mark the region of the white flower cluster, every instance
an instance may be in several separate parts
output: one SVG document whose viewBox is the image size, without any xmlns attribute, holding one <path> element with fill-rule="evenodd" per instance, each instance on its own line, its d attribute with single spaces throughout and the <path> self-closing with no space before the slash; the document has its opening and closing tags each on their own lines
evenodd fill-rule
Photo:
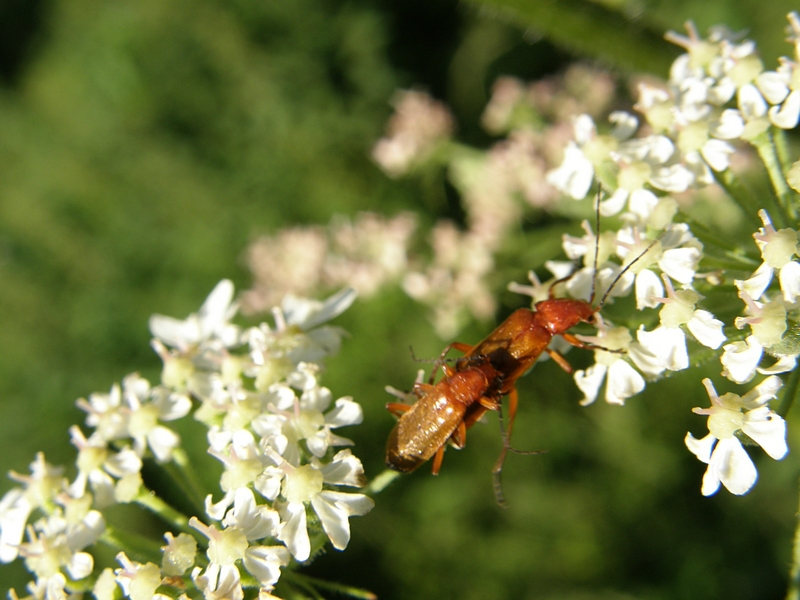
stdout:
<svg viewBox="0 0 800 600">
<path fill-rule="evenodd" d="M 243 598 L 242 567 L 266 599 L 291 559 L 305 561 L 329 539 L 335 548 L 344 550 L 350 539 L 349 517 L 368 513 L 374 502 L 363 494 L 341 492 L 338 486 L 359 487 L 366 483 L 361 462 L 347 449 L 331 450 L 353 444 L 332 430 L 362 422 L 362 408 L 348 396 L 333 401 L 330 390 L 318 384 L 322 359 L 338 350 L 343 330 L 322 324 L 347 309 L 356 296 L 349 288 L 322 303 L 288 296 L 274 312 L 275 327 L 264 324 L 243 331 L 230 322 L 237 310 L 232 282 L 224 280 L 217 285 L 199 311 L 183 321 L 155 314 L 150 321 L 154 347 L 163 359 L 162 385 L 152 386 L 137 374 L 130 375 L 108 392 L 77 401 L 93 431 L 87 438 L 77 426 L 71 429 L 73 443 L 78 449 L 77 476 L 71 483 L 40 454 L 31 466 L 31 476 L 11 475 L 22 485 L 9 491 L 0 502 L 0 561 L 9 562 L 21 555 L 36 579 L 28 586 L 32 599 L 63 600 L 89 588 L 99 600 L 118 598 L 118 588 L 133 600 L 175 597 L 157 592 L 158 587 L 175 585 L 174 593 L 192 582 L 205 598 Z M 210 493 L 205 499 L 205 517 L 173 520 L 185 530 L 176 537 L 167 532 L 161 565 L 134 562 L 122 551 L 117 557 L 122 568 L 93 575 L 93 556 L 84 551 L 101 537 L 113 544 L 116 537 L 100 511 L 113 504 L 135 501 L 154 508 L 152 496 L 143 484 L 140 473 L 144 457 L 186 464 L 179 436 L 164 424 L 185 416 L 192 410 L 192 398 L 201 401 L 193 416 L 208 426 L 209 453 L 223 463 L 222 498 L 215 503 Z M 197 557 L 197 542 L 206 538 L 206 557 Z M 34 511 L 45 514 L 38 521 L 27 524 Z"/>
<path fill-rule="evenodd" d="M 576 383 L 585 394 L 584 405 L 594 401 L 605 379 L 607 402 L 619 404 L 645 387 L 645 378 L 689 367 L 686 332 L 707 348 L 719 349 L 726 340 L 722 323 L 708 310 L 695 308 L 702 297 L 693 287 L 704 248 L 685 223 L 673 223 L 678 203 L 668 195 L 715 182 L 715 175 L 728 169 L 737 138 L 759 146 L 771 126 L 789 130 L 797 125 L 800 112 L 800 16 L 789 13 L 790 41 L 794 46 L 794 59 L 783 58 L 777 71 L 765 71 L 752 41 L 739 41 L 725 28 L 716 28 L 708 39 L 701 39 L 690 22 L 687 37 L 671 33 L 666 37 L 688 51 L 674 61 L 666 87 L 640 83 L 637 109 L 646 119 L 645 135 L 636 136 L 640 119 L 622 110 L 610 114 L 611 132 L 600 134 L 592 118 L 584 114 L 573 119 L 574 139 L 565 147 L 563 163 L 548 174 L 548 182 L 574 199 L 584 199 L 596 178 L 610 194 L 599 206 L 603 216 L 619 215 L 625 225 L 617 232 L 604 232 L 595 264 L 595 239 L 589 230 L 583 239 L 565 237 L 564 249 L 571 260 L 583 258 L 583 268 L 568 279 L 567 288 L 571 296 L 588 299 L 595 278 L 600 296 L 628 263 L 634 262 L 608 295 L 621 296 L 633 290 L 639 310 L 660 306 L 660 325 L 649 332 L 641 326 L 634 337 L 628 330 L 600 323 L 598 335 L 581 339 L 611 351 L 596 350 L 596 365 L 575 374 Z M 789 311 L 796 309 L 800 291 L 800 268 L 797 230 L 787 228 L 776 231 L 765 211 L 759 213 L 764 226 L 754 237 L 762 252 L 763 264 L 749 279 L 736 282 L 747 315 L 736 320 L 738 330 L 750 326 L 751 336 L 725 345 L 721 354 L 722 374 L 738 384 L 750 381 L 757 372 L 770 376 L 795 368 L 797 352 L 781 348 Z M 696 411 L 709 416 L 709 436 L 699 442 L 689 435 L 685 443 L 708 466 L 702 493 L 713 494 L 721 483 L 737 495 L 748 491 L 755 481 L 755 468 L 738 438 L 757 442 L 772 458 L 781 459 L 786 452 L 784 420 L 764 405 L 781 387 L 780 379 L 770 377 L 743 398 L 728 393 L 720 399 L 707 382 L 714 408 Z M 758 368 L 765 351 L 779 357 L 771 367 Z M 563 265 L 549 264 L 557 280 L 565 275 Z M 780 284 L 780 294 L 768 290 L 775 274 Z M 720 415 L 726 415 L 731 431 L 722 431 Z"/>
<path fill-rule="evenodd" d="M 719 399 L 710 381 L 704 381 L 713 405 L 708 409 L 694 409 L 698 414 L 709 415 L 708 424 L 709 434 L 700 441 L 687 434 L 686 444 L 699 459 L 709 465 L 703 481 L 702 493 L 707 496 L 717 491 L 720 482 L 733 494 L 744 494 L 754 485 L 757 475 L 756 468 L 741 444 L 740 437 L 761 446 L 770 457 L 779 460 L 789 451 L 785 441 L 786 425 L 783 418 L 765 405 L 769 399 L 774 398 L 782 383 L 776 374 L 793 370 L 796 366 L 797 351 L 782 344 L 790 312 L 800 307 L 800 249 L 797 230 L 790 228 L 775 230 L 766 212 L 761 209 L 762 228 L 753 235 L 761 251 L 763 262 L 748 279 L 735 281 L 747 315 L 736 319 L 735 325 L 739 330 L 749 327 L 750 333 L 745 340 L 733 342 L 724 346 L 721 360 L 724 376 L 738 384 L 748 383 L 758 373 L 769 376 L 742 398 L 729 392 Z M 765 353 L 776 356 L 778 360 L 768 367 L 759 367 Z M 770 290 L 776 274 L 780 290 Z"/>
<path fill-rule="evenodd" d="M 710 348 L 719 348 L 726 338 L 722 330 L 724 324 L 706 310 L 696 309 L 696 304 L 702 297 L 691 287 L 703 247 L 685 224 L 673 224 L 654 240 L 652 232 L 634 223 L 616 232 L 609 231 L 602 233 L 599 243 L 587 223 L 583 222 L 587 234 L 581 238 L 564 236 L 564 248 L 568 257 L 574 260 L 583 259 L 583 267 L 570 275 L 566 282 L 567 291 L 571 297 L 590 300 L 594 285 L 596 296 L 620 297 L 634 291 L 638 309 L 661 307 L 659 315 L 661 324 L 650 332 L 641 327 L 634 335 L 627 329 L 600 320 L 597 336 L 579 336 L 583 341 L 599 347 L 595 352 L 595 364 L 585 370 L 576 371 L 574 380 L 585 396 L 581 403 L 587 405 L 595 401 L 605 381 L 605 400 L 612 404 L 623 404 L 626 399 L 641 392 L 645 386 L 645 377 L 654 378 L 666 371 L 682 370 L 689 367 L 686 333 L 690 334 L 700 343 Z M 573 269 L 572 263 L 548 262 L 547 266 L 554 274 L 553 281 L 565 278 Z M 533 289 L 515 285 L 511 289 L 532 295 L 534 302 L 545 299 L 547 286 L 535 283 Z M 681 285 L 681 290 L 674 290 L 673 280 Z M 598 251 L 595 271 L 595 247 Z"/>
<path fill-rule="evenodd" d="M 374 147 L 372 157 L 386 173 L 393 177 L 397 177 L 405 173 L 423 160 L 425 156 L 435 151 L 437 146 L 449 138 L 454 128 L 454 119 L 448 108 L 424 92 L 413 90 L 398 91 L 392 101 L 396 111 L 387 127 L 387 136 L 381 139 Z"/>
<path fill-rule="evenodd" d="M 386 285 L 400 278 L 407 269 L 409 244 L 417 226 L 415 215 L 407 212 L 388 218 L 366 211 L 352 219 L 334 215 L 327 227 L 310 225 L 293 227 L 281 230 L 274 235 L 260 237 L 248 247 L 248 265 L 254 277 L 253 287 L 242 295 L 242 310 L 245 315 L 268 311 L 288 294 L 310 296 L 321 291 L 346 287 L 354 288 L 361 297 L 369 297 Z"/>
<path fill-rule="evenodd" d="M 428 166 L 438 169 L 446 162 L 448 179 L 460 194 L 465 217 L 464 228 L 448 220 L 440 220 L 429 233 L 430 258 L 418 254 L 411 260 L 402 280 L 403 290 L 412 298 L 430 307 L 431 319 L 438 335 L 445 339 L 453 337 L 469 319 L 490 320 L 496 310 L 496 302 L 490 283 L 496 268 L 495 256 L 518 227 L 524 211 L 531 208 L 553 208 L 558 198 L 557 190 L 543 184 L 548 169 L 571 129 L 569 117 L 584 112 L 599 115 L 612 100 L 615 85 L 608 74 L 580 65 L 572 65 L 564 74 L 528 85 L 514 78 L 502 77 L 497 80 L 482 119 L 484 128 L 492 135 L 508 134 L 484 152 L 463 145 L 451 139 L 453 119 L 442 104 L 418 91 L 398 93 L 394 103 L 396 110 L 387 127 L 387 134 L 373 148 L 373 160 L 391 177 L 421 172 Z M 544 121 L 553 125 L 542 128 Z"/>
</svg>

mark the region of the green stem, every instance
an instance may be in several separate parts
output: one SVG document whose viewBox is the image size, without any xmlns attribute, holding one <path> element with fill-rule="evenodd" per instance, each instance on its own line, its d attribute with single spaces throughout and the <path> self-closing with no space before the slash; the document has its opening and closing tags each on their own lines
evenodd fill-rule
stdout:
<svg viewBox="0 0 800 600">
<path fill-rule="evenodd" d="M 199 514 L 204 513 L 205 494 L 203 489 L 188 457 L 182 448 L 178 448 L 173 451 L 173 462 L 161 465 L 175 480 L 182 489 L 191 500 Z"/>
<path fill-rule="evenodd" d="M 775 145 L 779 162 L 780 162 L 781 168 L 784 174 L 787 174 L 792 164 L 792 156 L 784 129 L 776 128 L 774 136 Z"/>
<path fill-rule="evenodd" d="M 381 492 L 392 482 L 400 476 L 399 472 L 389 469 L 385 469 L 384 471 L 370 481 L 363 491 L 366 495 L 373 495 Z"/>
<path fill-rule="evenodd" d="M 188 519 L 185 515 L 171 507 L 153 492 L 149 491 L 143 491 L 136 497 L 135 502 L 141 506 L 149 510 L 160 517 L 176 529 L 187 533 L 191 535 L 195 536 L 199 533 L 188 525 Z"/>
<path fill-rule="evenodd" d="M 161 548 L 161 543 L 156 540 L 131 532 L 119 530 L 107 524 L 106 529 L 97 542 L 104 544 L 118 552 L 125 552 L 130 558 L 139 562 L 147 562 L 149 561 L 160 562 Z"/>
<path fill-rule="evenodd" d="M 794 222 L 794 218 L 790 218 L 789 212 L 791 208 L 790 191 L 785 179 L 777 154 L 774 141 L 769 133 L 765 132 L 750 141 L 756 148 L 768 174 L 778 201 L 772 200 L 779 212 L 774 215 L 777 228 L 783 228 Z"/>
<path fill-rule="evenodd" d="M 792 562 L 791 566 L 786 600 L 800 600 L 800 508 L 796 514 L 796 525 L 793 543 Z"/>
<path fill-rule="evenodd" d="M 729 169 L 717 175 L 717 182 L 726 192 L 730 198 L 739 205 L 748 220 L 755 224 L 757 227 L 761 227 L 762 223 L 758 217 L 758 210 L 763 207 L 744 186 L 730 169 Z"/>
<path fill-rule="evenodd" d="M 777 413 L 785 419 L 792 406 L 798 398 L 798 394 L 800 393 L 800 369 L 796 368 L 792 370 L 784 387 L 782 400 L 777 411 Z"/>
<path fill-rule="evenodd" d="M 320 589 L 362 600 L 376 600 L 377 596 L 372 592 L 343 584 L 328 581 L 305 575 L 300 573 L 288 571 L 283 571 L 282 578 L 286 578 L 289 583 L 308 590 L 314 590 L 315 595 L 321 598 L 316 590 Z"/>
</svg>

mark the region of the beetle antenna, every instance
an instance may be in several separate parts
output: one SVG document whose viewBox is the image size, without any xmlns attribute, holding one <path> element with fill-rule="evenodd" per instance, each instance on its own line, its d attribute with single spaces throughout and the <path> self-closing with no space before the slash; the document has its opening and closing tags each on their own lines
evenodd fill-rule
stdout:
<svg viewBox="0 0 800 600">
<path fill-rule="evenodd" d="M 598 266 L 600 226 L 600 199 L 602 192 L 602 184 L 598 182 L 598 190 L 595 201 L 596 217 L 595 248 L 593 263 L 593 275 L 591 293 L 589 301 L 589 305 L 593 303 L 595 297 Z"/>
<path fill-rule="evenodd" d="M 427 358 L 420 358 L 416 356 L 413 350 L 413 346 L 409 346 L 409 350 L 413 361 L 415 362 L 430 363 L 443 363 L 448 362 L 448 359 L 439 358 L 435 359 Z"/>
<path fill-rule="evenodd" d="M 610 295 L 611 292 L 627 271 L 656 245 L 663 238 L 667 231 L 666 229 L 642 251 L 637 255 L 635 259 L 630 262 L 623 268 L 621 270 L 614 279 L 603 295 L 599 304 L 596 310 L 599 311 L 603 306 L 605 302 Z"/>
</svg>

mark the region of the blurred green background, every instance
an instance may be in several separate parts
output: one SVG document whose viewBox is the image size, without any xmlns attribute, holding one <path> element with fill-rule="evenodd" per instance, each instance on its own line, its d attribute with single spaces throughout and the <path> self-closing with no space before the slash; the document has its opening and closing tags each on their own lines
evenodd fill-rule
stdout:
<svg viewBox="0 0 800 600">
<path fill-rule="evenodd" d="M 25 472 L 36 451 L 63 465 L 74 460 L 66 428 L 84 419 L 73 400 L 107 388 L 131 370 L 157 381 L 160 363 L 148 346 L 147 317 L 155 312 L 182 317 L 195 310 L 220 278 L 231 277 L 242 290 L 251 284 L 242 254 L 256 236 L 300 223 L 325 224 L 334 213 L 417 211 L 426 226 L 439 217 L 461 218 L 457 200 L 445 187 L 388 180 L 367 158 L 391 111 L 389 100 L 397 87 L 421 86 L 454 108 L 462 141 L 487 144 L 476 122 L 497 74 L 534 78 L 558 72 L 577 57 L 597 62 L 622 76 L 643 68 L 663 76 L 677 52 L 659 36 L 693 18 L 701 31 L 721 22 L 756 39 L 767 66 L 789 51 L 782 34 L 792 0 L 581 1 L 491 0 L 484 4 L 446 0 L 138 0 L 3 0 L 0 15 L 0 468 Z M 501 447 L 495 419 L 471 432 L 466 450 L 447 453 L 441 476 L 433 479 L 426 468 L 402 478 L 380 496 L 372 514 L 352 521 L 354 541 L 344 554 L 331 551 L 306 570 L 311 574 L 373 590 L 381 598 L 546 598 L 551 599 L 704 598 L 778 599 L 784 595 L 796 514 L 798 462 L 795 451 L 779 464 L 758 454 L 759 484 L 743 499 L 723 492 L 707 500 L 698 493 L 704 468 L 682 445 L 686 430 L 705 436 L 704 421 L 689 410 L 708 403 L 696 370 L 651 387 L 622 410 L 601 403 L 584 410 L 570 377 L 545 363 L 520 383 L 521 408 L 515 430 L 518 447 L 548 449 L 541 457 L 510 456 L 504 474 L 508 510 L 495 505 L 489 471 Z M 435 356 L 445 343 L 434 336 L 425 311 L 394 288 L 355 306 L 337 322 L 352 333 L 323 380 L 336 396 L 351 395 L 365 407 L 365 425 L 349 433 L 370 477 L 382 471 L 384 441 L 393 421 L 384 409 L 386 384 L 407 390 L 418 367 L 408 355 Z M 28 578 L 19 564 L 0 567 L 0 588 L 21 587 Z M 493 327 L 475 323 L 458 338 L 474 343 Z M 523 301 L 504 292 L 501 317 Z M 570 359 L 579 367 L 589 358 L 574 352 Z"/>
</svg>

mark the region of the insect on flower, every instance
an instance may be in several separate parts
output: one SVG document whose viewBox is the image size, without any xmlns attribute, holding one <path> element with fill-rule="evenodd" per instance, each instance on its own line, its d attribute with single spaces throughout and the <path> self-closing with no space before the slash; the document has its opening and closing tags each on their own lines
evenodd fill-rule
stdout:
<svg viewBox="0 0 800 600">
<path fill-rule="evenodd" d="M 389 403 L 387 409 L 400 418 L 387 440 L 386 466 L 401 472 L 411 472 L 433 456 L 433 474 L 438 474 L 447 442 L 460 449 L 466 442 L 466 431 L 490 409 L 500 414 L 503 448 L 493 468 L 496 498 L 503 505 L 500 476 L 505 457 L 510 447 L 510 437 L 518 405 L 516 380 L 529 370 L 542 354 L 547 353 L 565 372 L 572 373 L 572 367 L 560 353 L 548 345 L 556 335 L 575 347 L 592 350 L 605 348 L 584 342 L 568 331 L 580 323 L 596 324 L 599 313 L 614 287 L 631 266 L 650 250 L 655 242 L 619 271 L 595 308 L 594 303 L 598 253 L 595 247 L 594 278 L 590 300 L 554 297 L 556 286 L 569 280 L 573 275 L 557 280 L 550 289 L 548 298 L 535 304 L 533 309 L 521 308 L 515 311 L 482 341 L 473 346 L 455 341 L 446 347 L 436 363 L 442 365 L 444 376 L 434 385 L 435 368 L 428 384 L 416 383 L 412 393 L 419 399 L 415 404 Z M 463 352 L 452 367 L 444 363 L 451 348 Z M 508 395 L 508 425 L 502 430 L 502 399 Z"/>
</svg>

